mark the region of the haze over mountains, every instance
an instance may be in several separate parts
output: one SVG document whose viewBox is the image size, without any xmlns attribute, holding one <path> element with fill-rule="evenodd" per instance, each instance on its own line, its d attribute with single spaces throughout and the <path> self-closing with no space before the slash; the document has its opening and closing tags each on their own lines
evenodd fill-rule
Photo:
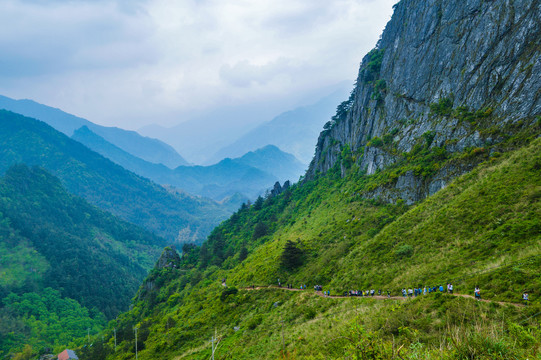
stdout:
<svg viewBox="0 0 541 360">
<path fill-rule="evenodd" d="M 308 164 L 299 161 L 293 156 L 285 153 L 276 147 L 267 147 L 273 141 L 256 136 L 252 139 L 249 146 L 243 146 L 248 150 L 242 154 L 237 150 L 238 156 L 225 156 L 213 165 L 207 167 L 190 165 L 170 146 L 159 140 L 142 136 L 135 132 L 116 128 L 99 126 L 89 121 L 30 100 L 15 100 L 5 97 L 0 97 L 0 107 L 42 120 L 116 163 L 137 174 L 150 179 L 159 184 L 173 186 L 189 194 L 208 197 L 220 201 L 237 193 L 244 197 L 253 199 L 262 194 L 277 181 L 283 182 L 289 180 L 295 183 L 304 172 Z M 287 140 L 296 143 L 294 139 L 305 142 L 309 117 L 301 117 L 305 110 L 301 109 L 293 112 L 298 115 L 298 122 L 293 115 L 288 117 L 289 124 L 280 124 L 272 130 L 266 132 L 272 135 L 281 134 L 276 141 L 287 147 Z M 292 135 L 288 135 L 287 127 L 291 128 Z M 223 136 L 222 141 L 232 141 Z M 324 103 L 329 107 L 329 98 Z M 257 141 L 261 141 L 261 146 L 257 146 Z M 338 91 L 331 98 L 338 96 Z M 316 108 L 322 108 L 320 103 Z"/>
<path fill-rule="evenodd" d="M 214 113 L 204 118 L 182 123 L 176 126 L 168 128 L 156 125 L 151 125 L 138 129 L 142 134 L 160 139 L 171 145 L 191 161 L 201 164 L 213 164 L 225 158 L 235 158 L 268 145 L 275 145 L 283 151 L 292 154 L 307 166 L 312 157 L 315 146 L 314 138 L 318 135 L 321 128 L 334 114 L 337 104 L 350 93 L 351 87 L 350 82 L 343 82 L 331 88 L 327 94 L 321 95 L 319 100 L 283 113 L 268 121 L 260 124 L 250 129 L 230 129 L 224 122 L 229 117 L 236 114 L 227 114 L 223 116 L 219 113 Z M 213 124 L 202 128 L 201 123 L 209 123 Z M 208 119 L 214 117 L 214 121 Z"/>
<path fill-rule="evenodd" d="M 142 136 L 134 131 L 129 131 L 114 127 L 106 127 L 95 124 L 87 120 L 67 113 L 62 110 L 43 105 L 31 100 L 16 100 L 0 95 L 0 109 L 4 109 L 43 121 L 59 131 L 71 137 L 75 130 L 85 126 L 111 143 L 127 152 L 144 160 L 154 163 L 161 163 L 171 168 L 182 165 L 188 165 L 188 162 L 181 157 L 172 147 L 158 140 Z"/>
<path fill-rule="evenodd" d="M 0 356 L 16 360 L 36 360 L 49 347 L 73 346 L 81 360 L 230 359 L 435 359 L 452 360 L 535 359 L 541 354 L 541 49 L 541 1 L 401 0 L 375 48 L 362 59 L 353 91 L 336 106 L 336 114 L 323 125 L 305 178 L 243 205 L 215 227 L 203 221 L 223 210 L 216 201 L 188 196 L 174 188 L 159 185 L 124 168 L 89 148 L 91 147 L 134 168 L 180 182 L 189 179 L 201 191 L 220 194 L 222 184 L 249 186 L 237 174 L 265 178 L 266 171 L 290 171 L 277 165 L 295 162 L 293 157 L 270 145 L 212 166 L 168 167 L 139 159 L 87 127 L 77 128 L 71 139 L 43 122 L 1 109 L 0 115 L 0 222 L 0 250 L 9 255 L 0 259 L 0 322 Z M 130 300 L 129 291 L 149 263 L 145 245 L 162 244 L 162 240 L 97 209 L 74 194 L 159 234 L 183 243 L 181 257 L 169 246 L 134 295 L 129 309 L 105 325 L 103 314 L 112 315 Z M 101 282 L 106 288 L 102 295 L 84 287 L 87 278 L 95 291 Z M 80 300 L 80 304 L 55 295 L 55 291 Z M 95 298 L 97 310 L 74 306 L 91 303 Z M 116 299 L 115 287 L 121 285 L 122 301 Z M 205 241 L 192 241 L 205 231 Z M 247 138 L 236 145 L 249 147 Z M 71 302 L 70 312 L 60 303 Z M 129 284 L 118 284 L 127 275 Z"/>
<path fill-rule="evenodd" d="M 75 131 L 72 138 L 78 141 L 127 169 L 163 185 L 170 185 L 194 195 L 204 196 L 219 201 L 238 193 L 249 198 L 254 199 L 277 181 L 284 182 L 288 180 L 296 181 L 306 168 L 292 155 L 284 153 L 274 146 L 268 146 L 235 159 L 225 159 L 214 165 L 208 166 L 181 166 L 171 169 L 161 164 L 153 164 L 133 156 L 112 144 L 93 132 L 87 127 L 83 127 Z"/>
<path fill-rule="evenodd" d="M 237 157 L 259 148 L 264 145 L 272 144 L 284 151 L 293 155 L 304 164 L 308 165 L 314 154 L 316 142 L 314 142 L 323 126 L 335 113 L 337 104 L 349 95 L 351 88 L 349 84 L 313 104 L 282 113 L 273 119 L 258 126 L 230 144 L 217 151 L 208 161 L 212 163 L 226 157 Z"/>
<path fill-rule="evenodd" d="M 165 238 L 168 242 L 183 241 L 201 242 L 214 226 L 241 204 L 219 204 L 212 200 L 169 191 L 158 185 L 125 169 L 56 130 L 43 122 L 0 109 L 0 173 L 4 173 L 12 165 L 22 163 L 32 166 L 36 165 L 44 168 L 60 179 L 68 191 L 85 199 L 89 202 L 130 222 L 137 224 Z"/>
</svg>

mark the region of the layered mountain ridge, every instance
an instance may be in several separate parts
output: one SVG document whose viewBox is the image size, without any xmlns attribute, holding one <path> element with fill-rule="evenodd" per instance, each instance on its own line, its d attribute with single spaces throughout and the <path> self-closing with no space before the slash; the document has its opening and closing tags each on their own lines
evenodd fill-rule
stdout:
<svg viewBox="0 0 541 360">
<path fill-rule="evenodd" d="M 339 165 L 345 173 L 344 152 L 351 152 L 354 162 L 369 175 L 398 163 L 414 151 L 417 144 L 426 144 L 433 150 L 439 147 L 446 157 L 429 176 L 420 176 L 419 171 L 401 171 L 384 187 L 375 190 L 367 195 L 381 197 L 391 201 L 403 199 L 410 203 L 417 201 L 439 190 L 455 177 L 471 169 L 472 164 L 463 164 L 447 161 L 451 154 L 479 148 L 489 151 L 497 151 L 497 145 L 518 130 L 526 128 L 541 114 L 541 79 L 537 74 L 541 73 L 541 23 L 541 3 L 537 1 L 426 0 L 401 0 L 395 7 L 395 11 L 376 48 L 367 55 L 361 63 L 356 86 L 349 99 L 338 107 L 337 113 L 320 134 L 314 158 L 307 173 L 307 179 L 311 179 Z"/>
<path fill-rule="evenodd" d="M 94 132 L 119 148 L 135 156 L 152 163 L 159 164 L 163 164 L 168 167 L 173 168 L 182 165 L 188 165 L 188 162 L 181 156 L 169 145 L 159 140 L 143 136 L 134 131 L 130 131 L 115 127 L 107 127 L 98 125 L 88 120 L 65 112 L 59 109 L 44 105 L 28 99 L 16 100 L 0 95 L 0 109 L 4 109 L 30 117 L 38 119 L 48 124 L 57 130 L 71 137 L 77 129 L 86 126 Z"/>
</svg>

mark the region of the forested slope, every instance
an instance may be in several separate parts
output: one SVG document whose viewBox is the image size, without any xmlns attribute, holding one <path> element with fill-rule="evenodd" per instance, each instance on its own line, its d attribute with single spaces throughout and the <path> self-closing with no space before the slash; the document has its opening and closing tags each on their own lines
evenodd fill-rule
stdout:
<svg viewBox="0 0 541 360">
<path fill-rule="evenodd" d="M 355 168 L 342 179 L 339 168 L 303 185 L 295 185 L 279 196 L 261 199 L 251 206 L 242 208 L 213 232 L 200 249 L 186 247 L 181 270 L 154 270 L 141 288 L 133 311 L 123 314 L 117 321 L 123 329 L 121 352 L 111 353 L 111 330 L 104 332 L 109 340 L 91 358 L 123 359 L 133 353 L 134 340 L 128 330 L 136 325 L 140 327 L 139 357 L 144 360 L 158 357 L 204 359 L 210 355 L 208 340 L 216 327 L 222 340 L 219 358 L 249 359 L 253 358 L 272 359 L 280 357 L 284 347 L 290 358 L 342 358 L 370 348 L 374 355 L 392 359 L 399 347 L 404 358 L 439 358 L 460 359 L 470 356 L 483 359 L 525 357 L 538 353 L 541 343 L 534 338 L 538 336 L 541 284 L 538 279 L 541 260 L 541 142 L 538 124 L 510 142 L 521 149 L 491 156 L 484 152 L 482 164 L 425 201 L 413 206 L 362 199 L 362 195 L 381 176 L 359 176 Z M 325 299 L 311 294 L 313 285 L 318 284 L 335 295 L 350 290 L 382 289 L 398 296 L 402 288 L 437 286 L 452 281 L 456 292 L 471 295 L 475 285 L 481 286 L 484 299 L 518 304 L 523 292 L 528 291 L 534 300 L 530 307 L 503 306 L 493 303 L 476 304 L 474 300 L 437 294 L 409 301 L 378 301 L 363 298 Z M 308 292 L 286 292 L 275 290 L 242 290 L 253 286 L 276 285 L 278 279 L 284 284 L 308 284 Z M 227 278 L 228 289 L 219 284 L 222 278 Z"/>
<path fill-rule="evenodd" d="M 25 165 L 15 165 L 8 169 L 4 177 L 0 179 L 0 315 L 2 336 L 0 342 L 0 354 L 9 350 L 12 346 L 16 349 L 25 344 L 48 346 L 64 344 L 84 335 L 88 327 L 95 333 L 109 319 L 126 310 L 137 288 L 157 259 L 163 240 L 136 226 L 123 221 L 91 205 L 84 200 L 69 194 L 62 186 L 59 180 L 40 168 L 29 168 Z"/>
<path fill-rule="evenodd" d="M 189 196 L 185 194 L 171 193 L 161 186 L 128 171 L 40 121 L 24 117 L 8 111 L 0 110 L 0 173 L 4 173 L 13 164 L 22 163 L 41 166 L 59 178 L 68 191 L 85 199 L 89 202 L 126 220 L 139 225 L 163 237 L 170 243 L 176 240 L 180 232 L 186 233 L 184 241 L 202 241 L 213 227 L 228 216 L 229 210 L 211 200 Z"/>
</svg>

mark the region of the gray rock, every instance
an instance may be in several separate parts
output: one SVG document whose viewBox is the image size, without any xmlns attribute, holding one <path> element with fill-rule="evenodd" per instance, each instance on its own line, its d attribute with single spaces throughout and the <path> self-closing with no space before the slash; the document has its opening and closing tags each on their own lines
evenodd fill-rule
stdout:
<svg viewBox="0 0 541 360">
<path fill-rule="evenodd" d="M 377 46 L 384 53 L 379 74 L 369 73 L 369 65 L 372 60 L 368 54 L 361 63 L 350 109 L 345 116 L 339 117 L 330 128 L 320 133 L 314 157 L 304 179 L 310 180 L 332 168 L 339 161 L 341 150 L 347 145 L 357 157 L 361 171 L 372 174 L 398 161 L 401 157 L 382 148 L 367 147 L 368 138 L 382 137 L 396 128 L 394 139 L 398 153 L 410 152 L 426 132 L 434 132 L 433 146 L 445 147 L 449 153 L 461 152 L 470 147 L 482 147 L 495 144 L 503 139 L 482 137 L 476 126 L 451 116 L 432 114 L 429 106 L 445 98 L 451 100 L 453 110 L 462 105 L 473 111 L 492 108 L 491 123 L 482 126 L 502 126 L 507 123 L 533 118 L 541 114 L 541 53 L 539 45 L 541 34 L 541 1 L 523 0 L 402 0 L 395 7 L 395 12 L 387 25 Z M 412 174 L 406 174 L 399 178 L 394 188 L 376 189 L 368 195 L 394 201 L 402 197 L 408 203 L 417 201 L 441 189 L 455 177 L 472 168 L 471 164 L 466 164 L 459 169 L 446 169 L 428 179 L 419 179 Z M 378 79 L 385 81 L 385 91 L 376 93 L 374 81 Z"/>
<path fill-rule="evenodd" d="M 174 247 L 175 246 L 169 246 L 165 248 L 164 249 L 160 257 L 157 262 L 155 267 L 159 269 L 164 268 L 177 268 L 180 264 L 180 260 L 181 260 L 179 255 Z"/>
</svg>

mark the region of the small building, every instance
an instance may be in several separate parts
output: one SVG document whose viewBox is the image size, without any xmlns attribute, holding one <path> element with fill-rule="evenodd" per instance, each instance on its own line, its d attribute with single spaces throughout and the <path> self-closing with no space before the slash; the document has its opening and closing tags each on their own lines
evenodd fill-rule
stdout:
<svg viewBox="0 0 541 360">
<path fill-rule="evenodd" d="M 65 349 L 67 350 L 65 350 L 59 354 L 58 355 L 58 360 L 76 360 L 80 359 L 78 358 L 73 350 Z"/>
</svg>

